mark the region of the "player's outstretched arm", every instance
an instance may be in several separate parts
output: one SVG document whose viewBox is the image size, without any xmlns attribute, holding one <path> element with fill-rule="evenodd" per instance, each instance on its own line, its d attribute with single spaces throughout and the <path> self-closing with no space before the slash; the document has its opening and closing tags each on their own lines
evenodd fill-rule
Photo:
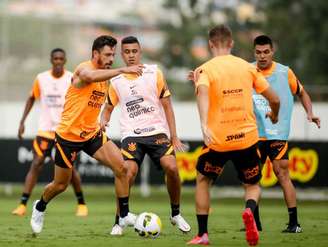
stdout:
<svg viewBox="0 0 328 247">
<path fill-rule="evenodd" d="M 103 131 L 107 130 L 106 129 L 107 126 L 108 128 L 108 123 L 109 123 L 112 112 L 114 110 L 114 106 L 107 103 L 104 106 L 104 107 L 101 114 L 100 122 L 100 126 Z"/>
<path fill-rule="evenodd" d="M 266 117 L 268 117 L 271 119 L 272 123 L 277 123 L 278 121 L 278 116 L 280 105 L 280 100 L 278 96 L 271 87 L 266 88 L 261 94 L 269 101 L 269 104 L 271 108 L 271 111 L 266 114 Z"/>
<path fill-rule="evenodd" d="M 175 116 L 174 113 L 170 97 L 165 97 L 161 99 L 160 100 L 162 105 L 165 113 L 166 118 L 169 128 L 171 140 L 173 146 L 176 151 L 184 152 L 186 150 L 186 146 L 181 142 L 177 135 L 176 128 Z"/>
<path fill-rule="evenodd" d="M 29 113 L 33 106 L 35 101 L 35 97 L 32 95 L 30 96 L 29 96 L 26 102 L 23 114 L 19 124 L 18 134 L 18 138 L 21 140 L 25 130 L 25 121 Z"/>
<path fill-rule="evenodd" d="M 320 119 L 319 117 L 313 115 L 312 108 L 312 104 L 310 96 L 308 94 L 304 88 L 303 88 L 301 92 L 298 95 L 303 106 L 305 110 L 307 115 L 307 119 L 311 122 L 314 122 L 317 126 L 318 128 L 322 127 L 319 125 L 321 124 Z"/>
<path fill-rule="evenodd" d="M 144 67 L 143 65 L 135 65 L 133 66 L 125 67 L 114 69 L 98 69 L 94 70 L 86 66 L 80 68 L 74 73 L 72 81 L 73 85 L 77 87 L 82 87 L 90 83 L 92 83 L 104 81 L 108 80 L 118 75 L 123 73 L 132 74 L 137 74 L 138 76 L 142 75 L 142 71 Z"/>
</svg>

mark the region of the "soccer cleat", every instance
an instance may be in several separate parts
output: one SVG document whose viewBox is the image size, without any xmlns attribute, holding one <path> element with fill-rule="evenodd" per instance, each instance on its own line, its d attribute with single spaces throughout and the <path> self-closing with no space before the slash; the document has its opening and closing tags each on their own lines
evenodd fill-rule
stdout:
<svg viewBox="0 0 328 247">
<path fill-rule="evenodd" d="M 261 222 L 256 222 L 257 229 L 260 233 L 262 231 L 262 227 Z M 245 232 L 245 228 L 244 227 L 240 229 L 241 232 Z"/>
<path fill-rule="evenodd" d="M 300 225 L 301 224 L 291 225 L 288 224 L 286 229 L 283 230 L 282 233 L 302 233 L 302 229 Z"/>
<path fill-rule="evenodd" d="M 137 217 L 135 214 L 129 212 L 128 215 L 123 218 L 120 217 L 119 220 L 119 226 L 123 228 L 129 226 L 134 226 L 134 225 L 136 221 Z"/>
<path fill-rule="evenodd" d="M 198 245 L 196 244 L 203 245 L 207 245 L 211 244 L 209 242 L 208 233 L 204 233 L 201 237 L 197 235 L 198 236 L 196 236 L 191 240 L 188 242 L 187 241 L 187 245 Z"/>
<path fill-rule="evenodd" d="M 171 215 L 170 220 L 172 225 L 177 225 L 179 229 L 180 230 L 185 233 L 189 232 L 191 229 L 190 225 L 189 225 L 181 215 L 182 214 L 179 214 L 173 217 Z"/>
<path fill-rule="evenodd" d="M 26 205 L 22 204 L 20 204 L 17 208 L 12 211 L 12 214 L 15 215 L 20 216 L 24 216 L 26 213 Z"/>
<path fill-rule="evenodd" d="M 88 209 L 86 205 L 84 204 L 78 204 L 76 212 L 76 216 L 81 217 L 86 217 L 88 214 Z"/>
<path fill-rule="evenodd" d="M 39 201 L 40 200 L 36 200 L 33 204 L 32 214 L 30 222 L 32 229 L 33 233 L 40 233 L 42 231 L 44 219 L 45 212 L 41 212 L 36 209 L 36 205 Z"/>
<path fill-rule="evenodd" d="M 123 228 L 117 224 L 115 224 L 112 228 L 111 233 L 110 231 L 110 235 L 117 236 L 122 235 L 123 233 Z"/>
<path fill-rule="evenodd" d="M 253 215 L 252 211 L 248 208 L 247 208 L 243 211 L 242 216 L 242 218 L 245 226 L 246 240 L 250 246 L 254 246 L 257 245 L 259 238 L 259 233 L 257 229 L 255 221 Z"/>
</svg>

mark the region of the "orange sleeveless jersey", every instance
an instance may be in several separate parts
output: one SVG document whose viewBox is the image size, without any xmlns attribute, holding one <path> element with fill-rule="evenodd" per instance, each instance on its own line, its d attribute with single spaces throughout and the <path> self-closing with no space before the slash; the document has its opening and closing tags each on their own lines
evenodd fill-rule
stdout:
<svg viewBox="0 0 328 247">
<path fill-rule="evenodd" d="M 269 87 L 268 83 L 255 66 L 242 59 L 232 55 L 214 57 L 196 70 L 200 74 L 195 86 L 205 85 L 208 86 L 209 94 L 208 127 L 212 133 L 214 141 L 208 147 L 214 150 L 222 152 L 245 149 L 255 144 L 258 140 L 258 134 L 255 116 L 253 110 L 252 92 L 254 88 L 259 94 Z"/>
<path fill-rule="evenodd" d="M 63 109 L 61 120 L 56 130 L 57 134 L 64 139 L 69 141 L 78 142 L 86 141 L 93 137 L 99 130 L 100 126 L 98 122 L 98 117 L 100 113 L 101 107 L 105 101 L 108 88 L 108 84 L 107 80 L 102 82 L 91 83 L 84 87 L 80 88 L 70 85 L 65 99 L 64 110 Z M 92 69 L 95 69 L 91 61 L 87 61 L 80 64 L 75 71 L 82 66 L 88 66 Z"/>
</svg>

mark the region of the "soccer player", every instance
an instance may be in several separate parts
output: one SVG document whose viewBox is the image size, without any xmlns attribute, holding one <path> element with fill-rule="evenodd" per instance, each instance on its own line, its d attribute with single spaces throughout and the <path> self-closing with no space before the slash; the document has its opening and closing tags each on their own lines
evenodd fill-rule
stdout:
<svg viewBox="0 0 328 247">
<path fill-rule="evenodd" d="M 117 40 L 110 36 L 100 36 L 94 40 L 92 48 L 92 59 L 78 65 L 73 75 L 71 84 L 66 95 L 64 109 L 58 126 L 56 130 L 56 140 L 55 169 L 53 181 L 46 186 L 40 200 L 35 201 L 30 223 L 34 233 L 38 233 L 42 232 L 45 211 L 46 207 L 50 200 L 65 190 L 71 178 L 73 166 L 78 153 L 82 150 L 106 166 L 110 167 L 113 171 L 115 176 L 115 188 L 119 203 L 120 213 L 120 225 L 125 226 L 134 224 L 135 216 L 129 213 L 128 202 L 129 187 L 127 177 L 127 170 L 123 159 L 119 149 L 113 142 L 108 139 L 104 133 L 100 130 L 100 126 L 97 120 L 102 106 L 105 100 L 108 89 L 108 79 L 122 73 L 132 73 L 141 74 L 143 66 L 139 65 L 125 68 L 110 69 L 113 62 Z"/>
<path fill-rule="evenodd" d="M 293 96 L 297 94 L 306 112 L 308 120 L 316 124 L 320 129 L 320 119 L 313 114 L 312 109 L 312 105 L 310 97 L 293 72 L 289 67 L 273 61 L 274 51 L 271 38 L 265 35 L 260 35 L 254 39 L 254 53 L 257 67 L 266 78 L 271 86 L 278 95 L 283 106 L 284 106 L 279 113 L 279 122 L 273 125 L 265 116 L 265 112 L 270 110 L 268 103 L 261 95 L 254 93 L 253 98 L 260 139 L 259 146 L 261 154 L 261 160 L 264 164 L 268 156 L 273 165 L 273 170 L 283 190 L 286 205 L 288 209 L 289 221 L 287 228 L 282 231 L 285 233 L 298 233 L 302 231 L 297 216 L 296 192 L 289 176 L 288 165 L 288 155 L 287 153 L 288 145 L 287 141 L 289 136 L 291 118 L 294 100 Z M 258 227 L 261 228 L 261 224 L 257 207 L 255 217 Z"/>
<path fill-rule="evenodd" d="M 33 189 L 36 185 L 39 174 L 42 170 L 45 159 L 48 155 L 51 159 L 51 151 L 54 146 L 55 133 L 55 129 L 60 119 L 63 108 L 66 93 L 71 81 L 72 73 L 64 68 L 66 61 L 66 55 L 64 50 L 60 48 L 56 48 L 51 51 L 50 57 L 50 61 L 52 65 L 52 69 L 38 74 L 34 82 L 31 93 L 27 100 L 22 118 L 20 122 L 18 133 L 18 137 L 21 141 L 25 128 L 24 124 L 27 117 L 34 104 L 35 100 L 40 100 L 41 110 L 39 121 L 39 127 L 37 135 L 33 143 L 33 160 L 25 179 L 25 182 L 20 204 L 17 208 L 12 211 L 12 214 L 22 216 L 26 214 L 26 206 Z M 88 212 L 87 205 L 86 207 L 81 187 L 81 182 L 80 177 L 77 171 L 73 169 L 71 182 L 75 192 L 78 201 L 78 205 L 76 213 L 77 216 L 87 216 Z"/>
<path fill-rule="evenodd" d="M 177 226 L 182 232 L 189 232 L 191 228 L 180 214 L 180 201 L 181 185 L 176 162 L 174 150 L 183 151 L 184 146 L 177 136 L 176 130 L 175 119 L 170 97 L 170 92 L 167 86 L 162 71 L 155 65 L 145 65 L 142 76 L 123 74 L 113 78 L 110 81 L 108 100 L 102 115 L 102 126 L 106 125 L 110 119 L 111 114 L 115 106 L 119 103 L 121 111 L 120 121 L 122 142 L 121 143 L 121 152 L 128 165 L 128 176 L 130 188 L 132 186 L 145 155 L 148 154 L 154 163 L 165 172 L 167 180 L 166 182 L 171 204 L 171 214 L 170 219 L 172 224 Z M 124 38 L 121 42 L 121 55 L 126 65 L 130 67 L 141 63 L 141 47 L 137 38 L 132 36 Z M 116 216 L 116 220 L 111 232 L 112 235 L 122 235 L 122 229 L 118 223 L 118 216 Z"/>
<path fill-rule="evenodd" d="M 210 202 L 209 189 L 212 184 L 222 172 L 225 164 L 229 160 L 233 162 L 238 174 L 238 178 L 245 184 L 245 209 L 242 214 L 246 232 L 246 240 L 251 245 L 256 245 L 260 237 L 254 220 L 253 213 L 260 196 L 260 190 L 259 181 L 261 177 L 260 168 L 260 159 L 257 146 L 258 134 L 255 115 L 253 110 L 252 93 L 253 88 L 260 93 L 269 101 L 272 110 L 266 113 L 274 124 L 278 121 L 277 117 L 279 109 L 279 99 L 263 76 L 256 70 L 255 66 L 238 57 L 231 55 L 233 43 L 231 30 L 227 26 L 219 25 L 209 31 L 209 45 L 213 58 L 196 69 L 194 78 L 196 89 L 197 101 L 204 143 L 204 147 L 196 165 L 197 172 L 195 196 L 196 200 L 196 210 L 198 225 L 198 234 L 188 244 L 198 244 L 205 245 L 209 244 L 208 231 L 207 226 Z"/>
</svg>

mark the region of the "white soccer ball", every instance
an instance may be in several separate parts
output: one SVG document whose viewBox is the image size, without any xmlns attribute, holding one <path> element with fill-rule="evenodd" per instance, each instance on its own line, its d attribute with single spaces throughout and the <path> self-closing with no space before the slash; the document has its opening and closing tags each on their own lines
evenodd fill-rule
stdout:
<svg viewBox="0 0 328 247">
<path fill-rule="evenodd" d="M 158 237 L 160 233 L 162 228 L 162 224 L 160 219 L 156 214 L 148 212 L 143 212 L 138 216 L 134 226 L 135 230 L 138 234 L 140 236 L 145 237 L 149 237 L 154 238 Z"/>
</svg>

